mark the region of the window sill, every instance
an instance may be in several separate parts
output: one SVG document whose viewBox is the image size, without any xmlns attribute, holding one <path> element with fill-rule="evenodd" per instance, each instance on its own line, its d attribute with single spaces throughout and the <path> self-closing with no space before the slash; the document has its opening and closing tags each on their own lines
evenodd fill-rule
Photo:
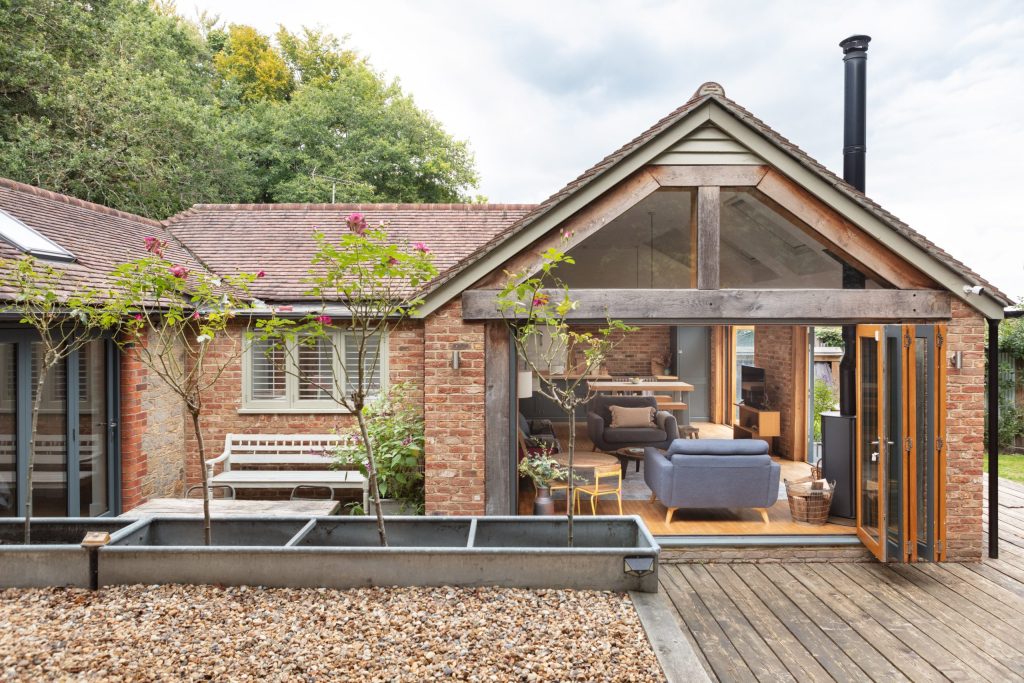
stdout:
<svg viewBox="0 0 1024 683">
<path fill-rule="evenodd" d="M 248 414 L 353 414 L 349 410 L 340 407 L 334 408 L 307 408 L 279 407 L 253 408 L 241 408 L 237 410 L 237 414 L 243 415 Z"/>
</svg>

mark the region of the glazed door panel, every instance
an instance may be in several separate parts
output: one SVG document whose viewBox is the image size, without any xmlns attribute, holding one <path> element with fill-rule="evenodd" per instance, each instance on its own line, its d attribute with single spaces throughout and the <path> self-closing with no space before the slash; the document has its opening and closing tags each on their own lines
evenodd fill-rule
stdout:
<svg viewBox="0 0 1024 683">
<path fill-rule="evenodd" d="M 884 351 L 883 330 L 881 326 L 869 325 L 858 325 L 857 330 L 857 408 L 856 527 L 858 536 L 868 549 L 881 561 L 885 561 L 885 513 L 886 453 L 884 433 L 884 391 L 882 361 Z"/>
</svg>

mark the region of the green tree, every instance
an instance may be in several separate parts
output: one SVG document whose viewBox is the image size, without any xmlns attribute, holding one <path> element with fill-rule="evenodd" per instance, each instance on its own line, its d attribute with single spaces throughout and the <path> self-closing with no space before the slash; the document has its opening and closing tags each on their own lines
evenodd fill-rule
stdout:
<svg viewBox="0 0 1024 683">
<path fill-rule="evenodd" d="M 570 324 L 570 314 L 577 306 L 567 285 L 556 273 L 558 266 L 575 264 L 574 259 L 561 248 L 551 247 L 541 255 L 542 263 L 536 273 L 532 267 L 510 274 L 498 295 L 497 304 L 499 312 L 509 329 L 519 358 L 525 362 L 539 382 L 539 393 L 557 405 L 568 418 L 568 473 L 573 472 L 576 443 L 576 408 L 589 402 L 595 396 L 587 380 L 603 364 L 610 353 L 636 329 L 618 320 L 608 319 L 605 325 L 593 332 L 576 330 Z M 568 476 L 567 504 L 568 546 L 574 545 L 574 514 L 575 476 Z M 582 358 L 582 365 L 577 365 L 570 380 L 558 379 L 563 375 L 566 359 Z"/>
<path fill-rule="evenodd" d="M 248 334 L 229 334 L 229 328 L 235 319 L 250 308 L 247 296 L 249 285 L 260 275 L 244 273 L 222 278 L 204 272 L 190 273 L 186 267 L 169 261 L 162 253 L 166 245 L 156 238 L 148 237 L 145 242 L 150 255 L 122 264 L 111 275 L 112 284 L 97 318 L 102 327 L 118 332 L 116 339 L 122 351 L 140 363 L 163 382 L 181 401 L 190 418 L 197 445 L 203 486 L 204 540 L 208 546 L 212 541 L 209 476 L 202 426 L 205 393 L 219 381 L 227 369 L 238 366 Z"/>
<path fill-rule="evenodd" d="M 382 432 L 367 423 L 374 411 L 366 411 L 367 403 L 377 391 L 373 379 L 380 365 L 380 340 L 423 304 L 418 290 L 437 275 L 430 248 L 420 242 L 403 246 L 389 239 L 387 223 L 371 228 L 362 214 L 353 212 L 345 219 L 348 230 L 335 240 L 319 229 L 313 234 L 318 247 L 313 258 L 308 293 L 320 300 L 320 311 L 298 319 L 275 316 L 257 322 L 261 340 L 272 341 L 270 349 L 288 355 L 300 381 L 319 390 L 356 417 L 365 458 L 361 468 L 366 472 L 376 511 L 379 538 L 382 546 L 388 545 L 382 507 L 376 448 L 381 447 L 385 455 L 395 451 L 380 443 Z M 327 348 L 333 361 L 326 373 L 322 367 L 310 368 L 296 361 L 299 348 L 313 345 Z M 345 317 L 337 321 L 327 312 L 338 305 L 344 305 Z"/>
<path fill-rule="evenodd" d="M 356 63 L 358 57 L 354 51 L 343 49 L 341 41 L 336 37 L 320 30 L 303 27 L 299 33 L 292 33 L 282 26 L 275 36 L 283 56 L 293 74 L 304 85 L 325 85 L 337 80 L 345 69 Z"/>
<path fill-rule="evenodd" d="M 478 181 L 467 143 L 453 139 L 433 117 L 416 107 L 411 97 L 403 93 L 397 83 L 386 84 L 365 65 L 355 63 L 328 84 L 301 87 L 286 106 L 265 109 L 262 145 L 251 145 L 258 151 L 262 202 L 330 202 L 332 186 L 336 188 L 336 201 L 443 202 L 467 201 L 466 191 Z"/>
</svg>

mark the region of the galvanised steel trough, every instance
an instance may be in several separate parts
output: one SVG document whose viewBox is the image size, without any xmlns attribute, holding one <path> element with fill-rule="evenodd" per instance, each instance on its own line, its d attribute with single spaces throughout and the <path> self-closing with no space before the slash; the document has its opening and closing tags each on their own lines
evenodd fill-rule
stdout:
<svg viewBox="0 0 1024 683">
<path fill-rule="evenodd" d="M 107 518 L 38 518 L 31 521 L 31 545 L 23 545 L 24 518 L 8 518 L 0 520 L 0 588 L 62 586 L 90 587 L 90 567 L 89 552 L 80 545 L 86 533 L 99 531 L 113 534 L 132 525 L 142 525 L 134 520 Z"/>
<path fill-rule="evenodd" d="M 560 517 L 389 517 L 386 522 L 390 547 L 379 547 L 375 519 L 360 516 L 290 517 L 265 516 L 214 518 L 212 526 L 213 545 L 204 546 L 201 516 L 159 516 L 137 520 L 43 520 L 51 524 L 90 523 L 89 530 L 111 530 L 111 542 L 97 551 L 98 585 L 170 583 L 344 588 L 374 586 L 493 586 L 528 588 L 562 588 L 657 592 L 659 547 L 638 516 L 576 518 L 574 547 L 567 547 L 567 519 Z M 70 526 L 68 541 L 77 545 L 32 546 L 35 574 L 23 573 L 31 566 L 23 562 L 18 574 L 0 585 L 19 586 L 60 585 L 88 586 L 88 553 L 77 546 L 88 529 Z M 0 567 L 11 566 L 6 557 L 25 550 L 17 545 L 0 545 Z"/>
</svg>

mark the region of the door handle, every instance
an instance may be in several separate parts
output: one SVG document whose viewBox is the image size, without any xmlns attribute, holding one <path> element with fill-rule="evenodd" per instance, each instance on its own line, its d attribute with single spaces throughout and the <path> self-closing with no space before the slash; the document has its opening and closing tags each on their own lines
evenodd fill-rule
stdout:
<svg viewBox="0 0 1024 683">
<path fill-rule="evenodd" d="M 112 429 L 117 427 L 119 423 L 115 422 L 101 422 L 97 425 L 104 427 L 112 428 Z"/>
<path fill-rule="evenodd" d="M 879 451 L 875 451 L 871 453 L 871 460 L 869 461 L 873 462 L 871 463 L 878 462 L 879 456 Z"/>
</svg>

